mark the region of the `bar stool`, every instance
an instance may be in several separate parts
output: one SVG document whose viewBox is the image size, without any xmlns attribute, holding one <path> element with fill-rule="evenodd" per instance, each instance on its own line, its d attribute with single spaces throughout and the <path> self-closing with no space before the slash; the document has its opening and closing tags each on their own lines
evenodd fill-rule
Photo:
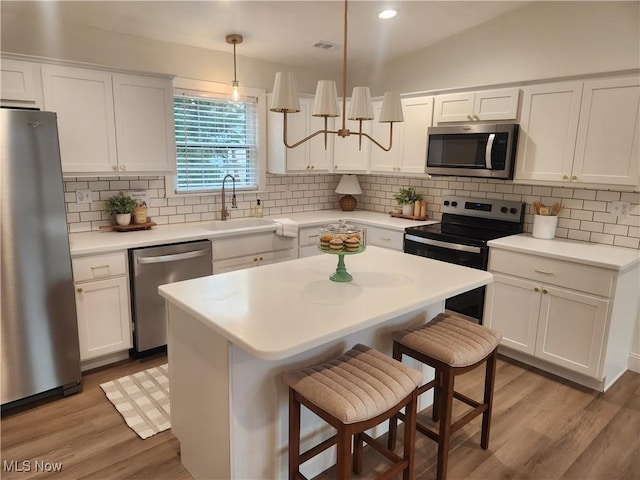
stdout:
<svg viewBox="0 0 640 480">
<path fill-rule="evenodd" d="M 393 358 L 402 361 L 402 355 L 406 355 L 434 368 L 436 374 L 434 380 L 418 388 L 418 395 L 434 387 L 433 420 L 439 422 L 439 429 L 437 433 L 420 422 L 416 422 L 416 430 L 438 443 L 437 472 L 437 480 L 444 480 L 446 476 L 450 439 L 451 435 L 476 417 L 482 414 L 481 448 L 488 448 L 494 384 L 498 345 L 502 336 L 497 332 L 450 313 L 441 313 L 425 325 L 394 333 Z M 469 372 L 486 362 L 484 396 L 482 403 L 454 391 L 454 381 L 456 376 Z M 455 397 L 473 408 L 452 424 L 452 404 Z M 396 441 L 397 419 L 404 417 L 400 412 L 390 420 L 388 443 L 388 448 L 393 449 Z"/>
<path fill-rule="evenodd" d="M 386 479 L 402 471 L 404 480 L 413 480 L 413 474 L 417 388 L 423 379 L 421 373 L 369 347 L 359 344 L 338 358 L 326 363 L 286 373 L 284 378 L 289 387 L 289 480 L 306 479 L 299 471 L 300 465 L 333 445 L 337 444 L 337 479 L 346 480 L 350 479 L 350 469 L 359 474 L 362 469 L 363 441 L 392 461 L 393 465 L 384 473 Z M 300 454 L 300 416 L 302 404 L 337 430 L 335 435 L 305 452 Z M 403 458 L 363 432 L 389 419 L 406 407 Z M 351 453 L 351 441 L 353 437 L 353 457 Z"/>
</svg>

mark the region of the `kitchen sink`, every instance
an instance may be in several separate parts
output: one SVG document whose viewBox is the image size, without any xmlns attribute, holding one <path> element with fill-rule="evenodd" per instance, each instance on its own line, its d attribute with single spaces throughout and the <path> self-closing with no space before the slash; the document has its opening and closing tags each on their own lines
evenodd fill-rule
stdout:
<svg viewBox="0 0 640 480">
<path fill-rule="evenodd" d="M 275 226 L 274 222 L 268 219 L 249 217 L 246 218 L 229 219 L 224 221 L 215 221 L 210 223 L 206 228 L 216 231 L 247 229 L 253 229 L 261 227 Z"/>
</svg>

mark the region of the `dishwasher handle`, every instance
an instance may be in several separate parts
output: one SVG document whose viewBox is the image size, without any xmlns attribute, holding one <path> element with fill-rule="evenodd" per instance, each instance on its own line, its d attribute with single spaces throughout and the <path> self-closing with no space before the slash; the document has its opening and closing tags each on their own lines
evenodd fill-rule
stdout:
<svg viewBox="0 0 640 480">
<path fill-rule="evenodd" d="M 141 257 L 136 259 L 137 264 L 145 264 L 164 263 L 182 260 L 195 258 L 207 255 L 209 252 L 208 248 L 204 250 L 197 250 L 183 253 L 148 257 Z"/>
</svg>

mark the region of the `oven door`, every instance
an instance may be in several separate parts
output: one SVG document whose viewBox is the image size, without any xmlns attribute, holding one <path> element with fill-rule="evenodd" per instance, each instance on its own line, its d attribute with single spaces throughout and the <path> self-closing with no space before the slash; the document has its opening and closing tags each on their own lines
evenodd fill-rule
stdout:
<svg viewBox="0 0 640 480">
<path fill-rule="evenodd" d="M 440 240 L 419 237 L 405 233 L 404 252 L 433 259 L 477 269 L 486 270 L 488 258 L 488 247 L 479 247 L 453 243 Z M 481 287 L 447 299 L 445 303 L 446 308 L 477 319 L 481 324 L 484 306 L 485 287 Z"/>
</svg>

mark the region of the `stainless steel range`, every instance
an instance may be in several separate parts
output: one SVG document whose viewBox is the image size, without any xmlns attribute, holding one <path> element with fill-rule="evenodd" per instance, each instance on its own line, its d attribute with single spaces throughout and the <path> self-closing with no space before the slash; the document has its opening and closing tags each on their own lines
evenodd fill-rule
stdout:
<svg viewBox="0 0 640 480">
<path fill-rule="evenodd" d="M 520 202 L 462 197 L 448 196 L 442 198 L 441 210 L 442 214 L 442 223 L 405 228 L 404 252 L 479 269 L 486 270 L 488 262 L 488 249 L 487 242 L 494 239 L 523 232 L 525 204 Z M 482 287 L 446 300 L 446 308 L 475 318 L 482 324 L 485 288 Z"/>
</svg>

